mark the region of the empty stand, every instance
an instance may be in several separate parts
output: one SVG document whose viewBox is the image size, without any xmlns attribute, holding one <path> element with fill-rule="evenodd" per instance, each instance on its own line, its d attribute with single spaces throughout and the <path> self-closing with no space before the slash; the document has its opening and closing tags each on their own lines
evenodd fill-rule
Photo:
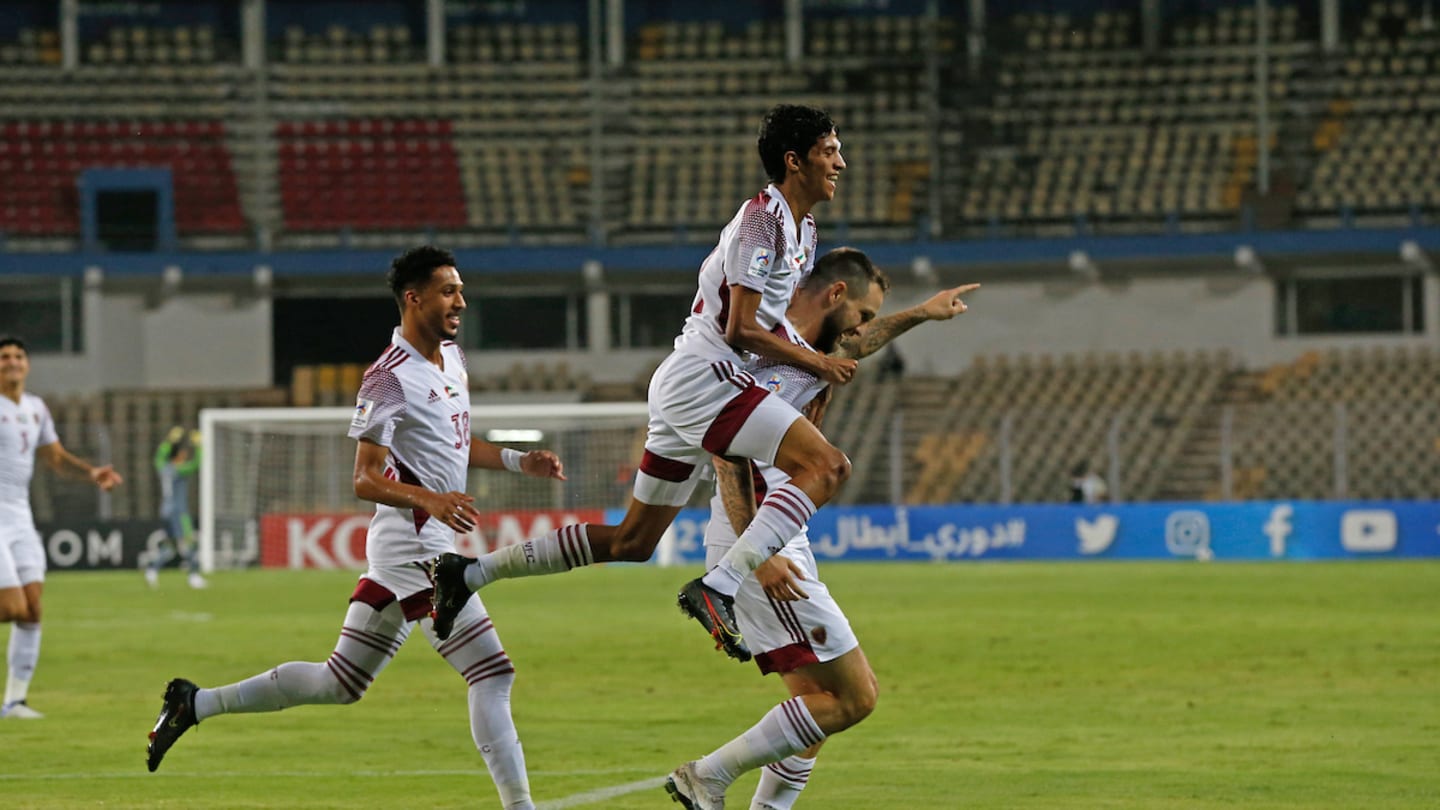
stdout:
<svg viewBox="0 0 1440 810">
<path fill-rule="evenodd" d="M 1261 375 L 1254 403 L 1235 407 L 1234 457 L 1237 468 L 1254 470 L 1245 494 L 1260 498 L 1338 497 L 1337 484 L 1343 483 L 1344 495 L 1354 498 L 1429 498 L 1440 486 L 1440 374 L 1440 354 L 1429 348 L 1377 347 L 1309 353 L 1290 363 L 1276 365 Z"/>
<path fill-rule="evenodd" d="M 1140 47 L 1138 17 L 1127 11 L 1102 11 L 1078 19 L 1062 13 L 1019 13 L 998 25 L 994 40 L 1001 43 L 977 87 L 951 85 L 952 118 L 970 135 L 961 151 L 945 164 L 947 182 L 942 186 L 947 224 L 959 233 L 1018 232 L 1051 235 L 1096 232 L 1206 231 L 1248 225 L 1244 206 L 1256 186 L 1259 147 L 1255 123 L 1256 66 L 1253 48 L 1256 20 L 1254 8 L 1228 6 L 1167 21 L 1163 50 L 1149 53 Z M 1271 174 L 1291 172 L 1292 101 L 1300 96 L 1294 77 L 1308 73 L 1318 57 L 1312 34 L 1293 5 L 1270 7 L 1269 81 Z"/>
<path fill-rule="evenodd" d="M 236 59 L 239 51 L 238 42 L 233 38 L 217 37 L 212 25 L 191 25 L 154 26 L 148 25 L 119 25 L 111 27 L 104 35 L 93 40 L 81 43 L 81 57 L 85 63 L 95 65 L 204 64 Z"/>
<path fill-rule="evenodd" d="M 280 192 L 287 227 L 294 230 L 382 229 L 403 228 L 454 228 L 465 224 L 464 199 L 449 121 L 417 119 L 352 119 L 316 121 L 281 121 L 276 128 L 280 175 Z"/>
<path fill-rule="evenodd" d="M 740 30 L 718 22 L 676 22 L 642 26 L 631 45 L 632 62 L 616 80 L 623 95 L 607 125 L 610 141 L 625 157 L 622 179 L 625 207 L 619 238 L 708 238 L 767 182 L 755 153 L 755 133 L 761 114 L 778 99 L 814 104 L 826 109 L 836 119 L 849 165 L 835 200 L 826 205 L 824 219 L 851 234 L 879 237 L 913 236 L 926 196 L 932 166 L 931 117 L 919 47 L 927 33 L 921 17 L 885 16 L 817 19 L 806 28 L 806 61 L 798 67 L 783 62 L 783 32 L 780 20 L 759 20 Z M 947 53 L 954 50 L 954 22 L 946 19 L 939 28 L 940 46 Z"/>
<path fill-rule="evenodd" d="M 1368 5 L 1356 36 L 1347 39 L 1344 52 L 1324 61 L 1307 87 L 1314 116 L 1308 122 L 1307 141 L 1301 149 L 1310 169 L 1297 195 L 1296 206 L 1302 213 L 1318 219 L 1343 215 L 1378 218 L 1377 224 L 1410 223 L 1440 210 L 1440 172 L 1433 132 L 1434 117 L 1440 113 L 1440 37 L 1415 6 L 1402 2 L 1378 2 Z"/>
<path fill-rule="evenodd" d="M 59 37 L 59 32 L 51 28 L 27 28 L 19 29 L 15 40 L 11 42 L 0 42 L 0 67 L 19 65 L 35 65 L 58 66 L 62 60 Z"/>
<path fill-rule="evenodd" d="M 517 24 L 505 23 L 496 25 L 459 24 L 447 27 L 447 48 L 452 61 L 459 63 L 568 62 L 579 62 L 582 56 L 581 34 L 579 25 L 572 23 Z"/>
<path fill-rule="evenodd" d="M 224 233 L 242 231 L 245 226 L 221 122 L 212 120 L 29 120 L 0 124 L 0 184 L 7 190 L 0 208 L 0 230 L 21 235 L 74 235 L 79 231 L 78 177 L 87 168 L 162 167 L 172 170 L 177 230 L 183 234 Z"/>
<path fill-rule="evenodd" d="M 270 43 L 270 56 L 273 61 L 296 64 L 378 64 L 416 62 L 423 57 L 423 41 L 419 42 L 408 26 L 401 24 L 374 24 L 361 28 L 355 28 L 345 23 L 336 22 L 329 25 L 321 32 L 312 32 L 299 25 L 287 25 L 281 39 Z"/>
<path fill-rule="evenodd" d="M 589 87 L 585 21 L 477 22 L 459 16 L 446 26 L 446 66 L 431 68 L 419 23 L 376 12 L 314 28 L 284 20 L 270 36 L 268 69 L 241 69 L 235 31 L 206 24 L 126 23 L 83 34 L 79 70 L 61 72 L 58 30 L 30 25 L 0 46 L 0 106 L 16 121 L 220 121 L 231 173 L 219 170 L 221 196 L 231 184 L 239 203 L 193 202 L 181 234 L 232 237 L 196 242 L 203 247 L 235 247 L 255 235 L 278 247 L 389 244 L 429 229 L 444 230 L 452 244 L 705 241 L 765 182 L 752 150 L 757 118 L 776 99 L 817 103 L 835 114 L 851 165 L 837 199 L 825 208 L 826 231 L 844 239 L 901 239 L 938 227 L 946 236 L 1202 231 L 1245 227 L 1263 203 L 1268 224 L 1331 226 L 1359 217 L 1387 225 L 1415 224 L 1440 213 L 1440 164 L 1430 126 L 1440 109 L 1440 39 L 1419 3 L 1385 1 L 1351 8 L 1336 54 L 1321 50 L 1317 22 L 1297 3 L 1272 4 L 1268 18 L 1271 199 L 1256 199 L 1259 144 L 1255 121 L 1257 11 L 1247 3 L 1193 5 L 1164 13 L 1158 52 L 1143 50 L 1139 12 L 1107 7 L 1090 14 L 999 10 L 986 29 L 987 59 L 973 66 L 963 55 L 963 18 L 841 13 L 825 5 L 806 10 L 804 59 L 787 64 L 782 15 L 740 22 L 718 19 L 644 23 L 631 32 L 624 66 L 604 66 L 600 85 Z M 66 236 L 67 182 L 48 167 L 16 189 L 3 218 L 9 237 Z M 287 124 L 318 121 L 431 121 L 450 127 L 447 138 L 428 136 L 392 148 L 372 135 L 301 145 L 279 131 Z M 408 171 L 434 182 L 436 200 L 400 199 L 375 192 Z M 150 146 L 207 174 L 211 143 L 201 140 L 180 156 L 162 139 Z M 941 74 L 933 87 L 924 53 L 933 41 Z M 933 193 L 940 201 L 941 223 L 927 223 Z M 459 175 L 459 203 L 452 183 L 439 183 L 443 171 Z"/>
<path fill-rule="evenodd" d="M 275 198 L 284 218 L 282 232 L 324 232 L 342 229 L 412 231 L 430 229 L 451 232 L 450 244 L 462 244 L 480 234 L 526 235 L 572 241 L 585 231 L 590 187 L 590 157 L 583 144 L 590 122 L 583 112 L 585 94 L 579 62 L 462 63 L 438 71 L 419 65 L 332 67 L 320 65 L 277 65 L 271 69 L 272 108 L 281 119 L 273 132 L 280 167 Z M 313 119 L 313 111 L 320 102 L 349 112 L 344 117 Z"/>
<path fill-rule="evenodd" d="M 876 385 L 894 389 L 894 402 L 876 409 L 840 410 L 842 418 L 863 420 L 865 439 L 853 439 L 863 448 L 873 432 L 888 433 L 892 412 L 900 412 L 903 499 L 908 503 L 994 502 L 1002 499 L 1002 464 L 1008 465 L 1011 501 L 1062 502 L 1068 495 L 1068 471 L 1081 459 L 1104 468 L 1110 433 L 1116 426 L 1123 479 L 1110 485 L 1131 500 L 1153 499 L 1181 457 L 1180 452 L 1231 369 L 1224 354 L 1189 354 L 986 357 L 955 379 L 910 378 Z M 874 455 L 857 464 L 846 497 L 881 503 L 889 498 L 889 463 Z M 857 436 L 840 424 L 832 435 Z M 836 397 L 841 401 L 852 392 L 846 390 Z"/>
</svg>

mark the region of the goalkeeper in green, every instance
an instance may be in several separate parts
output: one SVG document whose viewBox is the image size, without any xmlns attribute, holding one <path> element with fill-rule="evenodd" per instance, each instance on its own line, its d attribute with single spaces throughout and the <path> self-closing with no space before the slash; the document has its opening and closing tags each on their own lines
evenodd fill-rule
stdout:
<svg viewBox="0 0 1440 810">
<path fill-rule="evenodd" d="M 200 460 L 201 434 L 193 430 L 187 436 L 184 427 L 174 426 L 156 450 L 154 463 L 160 482 L 162 496 L 160 514 L 165 527 L 166 537 L 152 553 L 145 569 L 146 582 L 153 588 L 158 586 L 159 570 L 179 554 L 188 572 L 188 583 L 193 588 L 199 589 L 208 586 L 200 572 L 198 556 L 194 540 L 193 522 L 189 508 L 189 476 L 199 468 Z"/>
</svg>

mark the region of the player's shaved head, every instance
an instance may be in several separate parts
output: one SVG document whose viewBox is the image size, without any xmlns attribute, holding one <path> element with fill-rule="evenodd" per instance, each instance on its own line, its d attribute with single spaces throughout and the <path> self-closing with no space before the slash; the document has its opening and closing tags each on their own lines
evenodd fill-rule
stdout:
<svg viewBox="0 0 1440 810">
<path fill-rule="evenodd" d="M 423 245 L 409 250 L 394 259 L 387 274 L 387 282 L 399 307 L 404 311 L 404 295 L 406 290 L 423 288 L 429 281 L 433 273 L 437 268 L 457 265 L 453 253 L 430 245 Z"/>
<path fill-rule="evenodd" d="M 17 336 L 10 335 L 0 336 L 0 349 L 13 346 L 17 348 L 28 356 L 28 349 L 22 339 Z"/>
<path fill-rule="evenodd" d="M 818 108 L 802 105 L 780 104 L 772 108 L 766 115 L 762 123 L 758 141 L 758 150 L 767 176 L 778 185 L 786 179 L 785 155 L 793 151 L 803 163 L 818 140 L 836 129 L 834 122 L 826 112 Z"/>
<path fill-rule="evenodd" d="M 860 297 L 866 294 L 871 283 L 878 285 L 882 292 L 888 292 L 891 286 L 888 276 L 874 264 L 867 254 L 860 250 L 848 247 L 839 247 L 829 251 L 818 259 L 811 273 L 802 284 L 802 289 L 817 290 L 828 286 L 836 281 L 845 281 L 849 297 Z"/>
</svg>

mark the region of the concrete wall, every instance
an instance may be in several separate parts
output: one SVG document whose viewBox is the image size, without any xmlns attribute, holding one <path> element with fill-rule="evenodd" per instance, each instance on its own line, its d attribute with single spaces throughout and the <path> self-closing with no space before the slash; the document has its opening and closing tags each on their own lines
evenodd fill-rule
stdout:
<svg viewBox="0 0 1440 810">
<path fill-rule="evenodd" d="M 241 298 L 227 294 L 182 294 L 161 301 L 142 295 L 87 292 L 83 300 L 84 352 L 72 355 L 34 355 L 29 388 L 40 393 L 55 395 L 132 388 L 264 387 L 271 384 L 271 309 L 269 299 Z"/>
<path fill-rule="evenodd" d="M 972 310 L 953 323 L 923 325 L 898 340 L 898 347 L 911 373 L 952 374 L 965 369 L 976 355 L 1174 350 L 1229 350 L 1240 362 L 1253 367 L 1291 360 L 1308 349 L 1372 344 L 1440 346 L 1440 290 L 1435 276 L 1425 278 L 1426 334 L 1407 338 L 1303 338 L 1275 336 L 1274 318 L 1276 286 L 1269 278 L 1226 275 L 1203 277 L 1134 279 L 1126 281 L 990 282 L 968 299 Z M 268 300 L 221 294 L 182 294 L 159 302 L 140 295 L 91 292 L 85 298 L 85 353 L 71 356 L 36 355 L 31 381 L 33 391 L 54 394 L 137 387 L 262 387 L 271 384 L 271 309 Z M 648 372 L 666 349 L 584 352 L 470 352 L 471 375 L 503 374 L 515 362 L 565 363 L 596 381 L 632 380 Z M 908 284 L 892 291 L 885 313 L 925 300 L 935 290 Z"/>
<path fill-rule="evenodd" d="M 976 355 L 1004 354 L 1197 350 L 1228 350 L 1242 365 L 1258 367 L 1291 360 L 1306 351 L 1319 348 L 1383 345 L 1440 346 L 1440 285 L 1434 275 L 1425 277 L 1425 334 L 1406 337 L 1303 337 L 1275 335 L 1276 285 L 1271 279 L 1218 275 L 1177 279 L 1142 279 L 1119 282 L 1032 282 L 988 283 L 967 299 L 971 309 L 955 324 L 926 324 L 896 341 L 909 371 L 925 374 L 952 374 L 964 369 Z M 923 301 L 931 291 L 908 286 L 892 292 L 884 313 Z"/>
</svg>

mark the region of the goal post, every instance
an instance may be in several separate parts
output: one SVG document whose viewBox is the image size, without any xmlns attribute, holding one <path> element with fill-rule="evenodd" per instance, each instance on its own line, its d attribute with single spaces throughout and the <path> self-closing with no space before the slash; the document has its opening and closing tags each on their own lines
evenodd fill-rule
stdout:
<svg viewBox="0 0 1440 810">
<path fill-rule="evenodd" d="M 199 480 L 199 551 L 202 570 L 262 565 L 295 567 L 363 567 L 363 536 L 374 506 L 353 495 L 354 440 L 346 436 L 354 410 L 347 407 L 322 408 L 232 408 L 203 410 L 199 416 L 203 448 Z M 499 471 L 471 470 L 466 489 L 484 518 L 475 532 L 456 538 L 461 552 L 477 553 L 533 536 L 575 519 L 595 523 L 628 506 L 635 468 L 643 451 L 647 414 L 644 402 L 618 403 L 529 403 L 471 406 L 471 435 L 517 449 L 549 449 L 560 455 L 568 481 L 537 479 Z M 662 546 L 656 560 L 669 559 Z"/>
</svg>

